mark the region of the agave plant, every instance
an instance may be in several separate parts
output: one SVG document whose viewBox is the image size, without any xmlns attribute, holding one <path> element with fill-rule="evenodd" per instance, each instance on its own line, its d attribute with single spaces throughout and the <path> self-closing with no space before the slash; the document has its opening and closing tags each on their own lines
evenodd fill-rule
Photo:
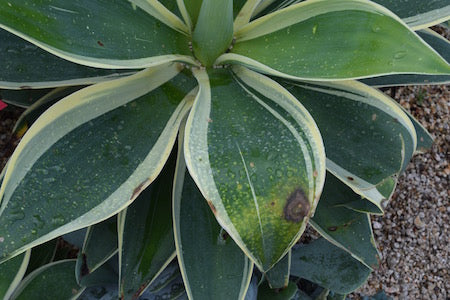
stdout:
<svg viewBox="0 0 450 300">
<path fill-rule="evenodd" d="M 331 0 L 284 1 L 268 0 L 168 0 L 160 2 L 153 0 L 1 0 L 0 86 L 3 102 L 28 108 L 13 130 L 21 140 L 2 173 L 0 195 L 0 295 L 7 299 L 33 299 L 45 296 L 52 299 L 99 297 L 111 290 L 111 297 L 148 299 L 186 297 L 193 299 L 307 299 L 315 295 L 303 287 L 307 281 L 316 285 L 321 296 L 341 298 L 361 285 L 376 266 L 378 256 L 371 229 L 369 214 L 381 214 L 395 187 L 398 176 L 414 153 L 431 145 L 431 136 L 394 101 L 372 86 L 450 82 L 449 43 L 426 28 L 450 18 L 449 1 Z M 55 249 L 64 249 L 60 236 L 74 245 L 79 235 L 83 236 L 76 259 L 67 254 L 55 258 Z M 316 240 L 298 243 L 308 223 L 323 237 Z"/>
</svg>

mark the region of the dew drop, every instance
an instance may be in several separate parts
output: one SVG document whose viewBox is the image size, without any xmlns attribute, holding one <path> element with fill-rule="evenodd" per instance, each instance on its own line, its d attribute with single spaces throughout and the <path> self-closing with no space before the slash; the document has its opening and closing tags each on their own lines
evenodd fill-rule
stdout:
<svg viewBox="0 0 450 300">
<path fill-rule="evenodd" d="M 400 59 L 404 58 L 407 54 L 407 52 L 405 51 L 399 51 L 394 54 L 394 59 Z"/>
</svg>

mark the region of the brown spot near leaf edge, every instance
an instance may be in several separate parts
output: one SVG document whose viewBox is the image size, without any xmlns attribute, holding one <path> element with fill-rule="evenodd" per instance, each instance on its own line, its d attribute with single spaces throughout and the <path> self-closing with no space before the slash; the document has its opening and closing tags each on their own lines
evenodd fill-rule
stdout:
<svg viewBox="0 0 450 300">
<path fill-rule="evenodd" d="M 143 181 L 145 182 L 140 183 L 133 191 L 131 199 L 135 199 L 145 188 L 145 186 L 147 182 L 148 181 Z"/>
<path fill-rule="evenodd" d="M 304 192 L 299 188 L 298 188 L 288 197 L 287 202 L 284 208 L 284 218 L 288 221 L 295 222 L 293 223 L 298 223 L 302 221 L 308 215 L 310 211 L 310 204 Z"/>
<path fill-rule="evenodd" d="M 316 170 L 314 170 L 313 175 L 313 177 L 316 177 L 314 178 L 318 177 L 318 171 Z"/>
<path fill-rule="evenodd" d="M 211 209 L 214 215 L 216 215 L 217 211 L 214 205 L 211 201 L 207 201 L 207 202 Z"/>
<path fill-rule="evenodd" d="M 18 88 L 23 89 L 31 89 L 31 86 L 21 86 Z"/>
<path fill-rule="evenodd" d="M 104 47 L 104 44 L 99 40 L 98 39 L 97 43 L 99 46 Z"/>
<path fill-rule="evenodd" d="M 86 276 L 90 274 L 90 271 L 87 264 L 87 259 L 85 253 L 82 253 L 82 263 L 80 272 L 81 277 L 82 277 Z"/>
<path fill-rule="evenodd" d="M 354 178 L 350 176 L 347 176 L 347 179 L 351 181 L 354 181 Z"/>
</svg>

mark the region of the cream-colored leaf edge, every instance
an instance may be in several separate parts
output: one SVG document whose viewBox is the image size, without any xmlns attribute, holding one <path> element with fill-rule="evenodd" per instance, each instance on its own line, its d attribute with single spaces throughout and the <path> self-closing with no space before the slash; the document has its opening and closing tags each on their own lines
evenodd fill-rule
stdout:
<svg viewBox="0 0 450 300">
<path fill-rule="evenodd" d="M 193 98 L 188 94 L 181 102 L 175 110 L 160 135 L 154 146 L 132 175 L 121 186 L 99 205 L 92 209 L 87 213 L 53 231 L 46 234 L 28 244 L 17 249 L 0 261 L 6 260 L 15 256 L 30 248 L 45 242 L 59 236 L 100 222 L 113 216 L 133 202 L 140 192 L 150 185 L 160 172 L 169 156 L 175 141 L 180 124 L 183 118 L 192 106 Z M 4 198 L 0 209 L 0 216 L 7 204 Z M 172 77 L 176 75 L 179 70 L 179 66 L 175 66 L 174 73 Z M 45 124 L 47 120 L 39 121 L 40 119 L 35 123 L 40 122 L 39 127 Z M 70 96 L 79 99 L 80 94 L 75 93 Z M 50 113 L 60 109 L 60 105 Z M 146 70 L 145 72 L 154 72 L 154 70 Z M 132 91 L 136 87 L 132 85 L 131 87 Z M 151 84 L 147 81 L 147 88 Z M 99 87 L 93 86 L 96 91 Z M 9 166 L 5 176 L 8 175 Z M 155 81 L 157 76 L 152 76 Z M 156 81 L 151 83 L 157 85 Z M 2 187 L 7 183 L 4 181 Z M 22 139 L 26 141 L 26 136 Z M 24 150 L 19 148 L 19 152 Z M 143 76 L 140 73 L 136 75 Z M 112 84 L 110 82 L 103 84 Z M 121 80 L 129 79 L 127 78 Z"/>
<path fill-rule="evenodd" d="M 36 89 L 53 88 L 69 86 L 80 85 L 89 85 L 112 80 L 136 74 L 136 71 L 132 71 L 128 72 L 111 74 L 104 76 L 88 77 L 56 81 L 34 81 L 26 82 L 0 81 L 0 89 L 18 90 L 29 89 Z"/>
<path fill-rule="evenodd" d="M 313 17 L 331 12 L 350 10 L 357 10 L 381 14 L 392 18 L 407 28 L 409 28 L 400 18 L 384 7 L 376 3 L 364 0 L 309 0 L 292 5 L 259 18 L 251 22 L 239 30 L 235 34 L 236 38 L 236 42 L 245 41 L 269 34 L 287 27 L 304 21 Z"/>
<path fill-rule="evenodd" d="M 333 90 L 305 85 L 298 82 L 291 82 L 291 84 L 315 91 L 338 96 L 344 97 L 350 100 L 361 102 L 379 109 L 397 120 L 406 128 L 412 139 L 413 145 L 412 149 L 416 150 L 417 144 L 417 136 L 414 126 L 409 118 L 399 106 L 393 100 L 383 93 L 377 90 L 357 81 L 344 81 L 340 82 L 311 82 L 312 84 L 337 89 Z M 327 158 L 326 162 L 327 168 L 331 173 L 342 181 L 358 194 L 362 195 L 377 206 L 382 210 L 381 202 L 386 198 L 375 188 L 379 183 L 373 184 L 368 182 L 336 164 L 331 160 Z M 413 155 L 413 152 L 407 154 L 403 153 L 405 149 L 401 149 L 403 159 L 399 171 L 405 168 L 410 159 L 404 159 Z M 347 177 L 352 177 L 352 181 L 348 180 Z"/>
<path fill-rule="evenodd" d="M 193 29 L 193 24 L 185 5 L 184 0 L 176 0 L 177 2 L 178 7 L 184 21 L 188 28 L 188 33 L 191 34 Z"/>
<path fill-rule="evenodd" d="M 76 92 L 62 99 L 41 115 L 24 136 L 11 157 L 4 178 L 3 183 L 0 189 L 0 200 L 3 196 L 3 201 L 7 200 L 10 195 L 5 190 L 11 179 L 13 170 L 19 165 L 22 172 L 18 177 L 16 174 L 16 182 L 10 189 L 11 192 L 15 189 L 18 183 L 25 175 L 28 171 L 23 165 L 33 165 L 35 161 L 57 141 L 73 129 L 103 114 L 129 102 L 149 92 L 177 75 L 181 69 L 180 65 L 173 64 L 169 65 L 165 65 L 155 68 L 142 71 L 132 76 L 91 86 Z M 32 146 L 34 150 L 32 154 L 28 154 L 26 148 Z M 32 157 L 31 159 L 24 159 L 23 154 L 27 154 Z M 53 127 L 51 134 L 45 134 L 46 129 L 47 131 Z M 57 121 L 61 122 L 60 126 L 55 126 Z M 0 216 L 3 210 L 3 204 L 0 210 Z M 70 116 L 70 119 L 66 120 L 63 119 Z M 36 138 L 35 144 L 32 144 Z"/>
<path fill-rule="evenodd" d="M 31 249 L 28 249 L 24 254 L 24 256 L 21 264 L 14 278 L 4 296 L 4 299 L 8 300 L 11 296 L 20 283 L 22 279 L 26 272 L 31 254 Z"/>
<path fill-rule="evenodd" d="M 412 29 L 416 31 L 418 30 L 427 28 L 444 22 L 450 19 L 450 5 L 447 6 L 416 15 L 405 18 L 402 20 L 407 23 Z"/>
<path fill-rule="evenodd" d="M 254 11 L 253 16 L 255 16 L 259 14 L 260 13 L 274 2 L 279 0 L 261 0 L 259 4 Z"/>
<path fill-rule="evenodd" d="M 191 65 L 198 66 L 198 64 L 193 57 L 185 55 L 174 54 L 134 59 L 118 60 L 120 59 L 108 59 L 89 57 L 71 53 L 56 48 L 41 42 L 21 32 L 4 25 L 0 23 L 0 28 L 8 31 L 24 39 L 50 53 L 69 61 L 79 64 L 96 68 L 111 69 L 140 69 L 152 67 L 172 62 L 182 62 Z"/>
<path fill-rule="evenodd" d="M 375 266 L 371 266 L 364 261 L 364 259 L 355 254 L 348 249 L 341 243 L 337 241 L 328 234 L 325 231 L 322 227 L 317 224 L 314 220 L 310 220 L 309 223 L 313 228 L 315 230 L 328 241 L 334 245 L 347 252 L 348 253 L 355 259 L 371 270 L 373 270 Z M 370 214 L 366 214 L 368 225 L 370 229 L 370 241 L 377 253 L 381 258 L 380 253 L 376 246 L 375 241 L 373 236 L 373 232 L 371 226 L 371 221 L 369 215 Z"/>
<path fill-rule="evenodd" d="M 193 69 L 193 73 L 199 84 L 199 91 L 186 123 L 184 143 L 184 153 L 186 165 L 192 177 L 208 204 L 214 205 L 217 213 L 215 214 L 218 222 L 233 238 L 236 243 L 257 266 L 261 268 L 262 264 L 254 257 L 250 253 L 245 244 L 240 237 L 229 217 L 222 202 L 213 178 L 212 171 L 210 168 L 209 156 L 206 149 L 208 149 L 207 142 L 208 118 L 210 114 L 211 106 L 211 90 L 208 76 L 206 70 L 198 69 Z M 198 132 L 200 135 L 194 136 L 191 132 Z M 221 214 L 222 218 L 217 218 L 217 214 Z M 209 170 L 209 172 L 202 171 Z"/>
<path fill-rule="evenodd" d="M 66 260 L 62 260 L 50 263 L 40 267 L 32 272 L 26 276 L 24 280 L 20 283 L 16 290 L 15 290 L 11 296 L 10 300 L 15 300 L 26 287 L 31 282 L 38 276 L 43 272 L 52 267 L 59 264 L 64 264 L 70 262 L 75 262 L 75 259 L 64 259 Z M 85 289 L 85 287 L 80 287 L 80 288 L 75 295 L 73 295 L 71 299 L 75 299 L 78 298 Z"/>
<path fill-rule="evenodd" d="M 274 102 L 280 106 L 294 118 L 307 136 L 309 140 L 315 142 L 310 144 L 315 165 L 315 169 L 308 170 L 309 188 L 310 192 L 309 199 L 311 200 L 312 214 L 317 204 L 325 182 L 326 167 L 325 164 L 325 150 L 322 138 L 318 127 L 313 118 L 304 106 L 291 94 L 277 82 L 263 75 L 240 66 L 234 66 L 233 71 L 243 82 Z M 296 137 L 299 144 L 302 145 L 303 155 L 307 165 L 313 165 L 308 155 L 308 151 L 304 145 L 304 142 L 297 133 L 291 132 Z M 253 94 L 249 90 L 242 86 L 249 94 Z M 315 170 L 318 175 L 314 177 Z"/>
<path fill-rule="evenodd" d="M 193 299 L 192 291 L 189 283 L 189 279 L 187 275 L 183 256 L 183 252 L 180 233 L 181 233 L 179 218 L 181 206 L 181 200 L 185 175 L 187 171 L 183 147 L 184 143 L 186 119 L 180 128 L 178 140 L 179 147 L 178 150 L 176 168 L 174 179 L 173 194 L 173 223 L 175 242 L 177 257 L 181 273 L 187 294 L 189 299 Z M 245 266 L 243 270 L 243 275 L 238 300 L 244 300 L 252 277 L 253 263 L 245 256 Z"/>
<path fill-rule="evenodd" d="M 247 0 L 246 2 L 236 17 L 233 24 L 234 32 L 237 32 L 240 28 L 249 23 L 250 20 L 254 12 L 257 7 L 263 0 Z"/>
<path fill-rule="evenodd" d="M 129 0 L 131 3 L 136 5 L 149 14 L 159 20 L 173 29 L 185 35 L 189 35 L 189 29 L 174 13 L 169 10 L 157 0 Z"/>
<path fill-rule="evenodd" d="M 202 149 L 207 149 L 207 137 L 208 119 L 210 114 L 211 104 L 211 93 L 208 76 L 205 70 L 198 69 L 193 72 L 199 83 L 200 87 L 200 91 L 189 117 L 186 126 L 186 133 L 184 143 L 184 149 L 187 168 L 208 203 L 214 205 L 216 212 L 216 218 L 219 223 L 233 238 L 233 239 L 260 270 L 264 269 L 261 261 L 254 257 L 240 237 L 229 217 L 222 202 L 213 178 L 207 151 Z M 318 177 L 316 185 L 316 191 L 321 191 L 321 175 L 322 170 L 318 170 Z M 290 245 L 291 247 L 300 237 L 301 231 L 292 241 Z M 289 246 L 280 258 L 280 259 L 290 250 Z M 321 192 L 317 192 L 317 199 L 312 201 L 318 201 Z M 302 222 L 302 230 L 306 226 L 306 222 Z M 196 137 L 192 132 L 200 134 Z M 276 261 L 268 269 L 277 263 Z M 323 161 L 325 156 L 323 153 Z"/>
</svg>

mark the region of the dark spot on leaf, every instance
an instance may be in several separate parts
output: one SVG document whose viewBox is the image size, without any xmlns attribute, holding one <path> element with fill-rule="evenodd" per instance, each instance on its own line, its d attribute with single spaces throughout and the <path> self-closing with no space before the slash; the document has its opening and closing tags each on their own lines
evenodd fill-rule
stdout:
<svg viewBox="0 0 450 300">
<path fill-rule="evenodd" d="M 229 236 L 229 234 L 224 230 L 223 229 L 222 236 L 223 240 L 226 240 Z"/>
<path fill-rule="evenodd" d="M 81 273 L 81 277 L 83 277 L 90 274 L 90 271 L 87 264 L 87 261 L 85 253 L 82 253 L 82 260 L 81 271 L 80 269 Z"/>
<path fill-rule="evenodd" d="M 354 179 L 353 177 L 348 176 L 347 179 L 351 181 L 355 180 Z"/>
<path fill-rule="evenodd" d="M 145 181 L 143 182 L 136 187 L 133 191 L 133 193 L 131 199 L 135 199 L 144 189 L 144 185 L 145 185 L 147 181 Z"/>
<path fill-rule="evenodd" d="M 303 221 L 304 217 L 308 215 L 310 210 L 310 205 L 309 201 L 303 191 L 299 188 L 297 189 L 288 197 L 287 202 L 284 208 L 284 218 L 289 221 L 296 223 Z"/>
<path fill-rule="evenodd" d="M 215 207 L 211 201 L 207 201 L 207 202 L 211 209 L 214 214 L 215 215 L 216 215 L 217 211 Z"/>
<path fill-rule="evenodd" d="M 105 45 L 100 41 L 97 41 L 97 44 L 102 47 Z"/>
<path fill-rule="evenodd" d="M 276 205 L 275 204 L 275 202 L 273 201 L 269 204 L 272 206 Z"/>
<path fill-rule="evenodd" d="M 31 89 L 31 87 L 29 86 L 21 86 L 18 88 L 23 89 Z"/>
<path fill-rule="evenodd" d="M 336 226 L 332 226 L 327 228 L 328 230 L 333 232 L 337 230 L 337 227 Z"/>
<path fill-rule="evenodd" d="M 142 294 L 145 289 L 149 284 L 149 281 L 147 281 L 141 285 L 137 291 L 132 297 L 133 300 L 138 299 L 141 294 Z M 122 297 L 124 297 L 123 295 Z"/>
</svg>

